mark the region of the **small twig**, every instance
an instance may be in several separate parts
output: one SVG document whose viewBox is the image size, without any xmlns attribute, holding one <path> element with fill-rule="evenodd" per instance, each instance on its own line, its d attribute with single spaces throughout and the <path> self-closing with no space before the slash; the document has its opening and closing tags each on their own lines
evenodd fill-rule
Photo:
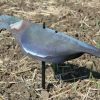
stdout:
<svg viewBox="0 0 100 100">
<path fill-rule="evenodd" d="M 87 100 L 88 96 L 90 92 L 90 88 L 88 88 L 88 90 L 86 94 L 86 96 L 85 94 L 82 100 Z"/>
<path fill-rule="evenodd" d="M 25 69 L 25 70 L 12 72 L 11 74 L 18 74 L 23 73 L 29 71 L 31 71 L 31 67 L 30 69 Z"/>
<path fill-rule="evenodd" d="M 49 100 L 50 100 L 57 97 L 69 92 L 70 91 L 72 91 L 70 90 L 72 89 L 68 90 L 60 93 L 56 95 L 50 97 Z"/>
<path fill-rule="evenodd" d="M 81 25 L 80 27 L 84 26 L 83 25 L 84 23 L 87 27 L 91 27 L 86 23 L 87 19 L 87 16 L 85 16 L 83 20 L 80 21 Z"/>
<path fill-rule="evenodd" d="M 15 84 L 18 83 L 23 81 L 14 82 L 14 81 L 7 82 L 3 81 L 0 81 L 0 84 L 13 84 L 13 83 Z"/>
<path fill-rule="evenodd" d="M 33 73 L 32 79 L 33 83 L 36 76 L 37 72 L 37 69 L 35 69 Z"/>
<path fill-rule="evenodd" d="M 90 90 L 96 91 L 100 91 L 100 89 L 90 88 Z"/>
</svg>

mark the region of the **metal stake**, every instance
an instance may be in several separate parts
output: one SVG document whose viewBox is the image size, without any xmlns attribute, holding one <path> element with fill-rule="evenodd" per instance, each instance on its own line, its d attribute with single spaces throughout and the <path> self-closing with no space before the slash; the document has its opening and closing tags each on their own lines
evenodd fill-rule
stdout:
<svg viewBox="0 0 100 100">
<path fill-rule="evenodd" d="M 46 62 L 42 61 L 42 88 L 45 89 L 45 63 Z"/>
<path fill-rule="evenodd" d="M 45 89 L 45 63 L 46 62 L 42 61 L 42 88 Z M 43 22 L 43 29 L 45 29 L 45 22 Z"/>
</svg>

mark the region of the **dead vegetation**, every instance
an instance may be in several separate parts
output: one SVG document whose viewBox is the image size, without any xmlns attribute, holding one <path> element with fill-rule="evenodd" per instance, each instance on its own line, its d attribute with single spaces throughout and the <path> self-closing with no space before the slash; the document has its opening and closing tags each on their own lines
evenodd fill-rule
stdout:
<svg viewBox="0 0 100 100">
<path fill-rule="evenodd" d="M 26 56 L 20 51 L 20 47 L 16 44 L 15 40 L 8 31 L 1 31 L 0 36 L 0 100 L 40 100 L 44 99 L 49 100 L 99 100 L 100 98 L 100 59 L 89 55 L 84 55 L 81 57 L 77 59 L 69 61 L 67 66 L 63 66 L 62 71 L 58 76 L 60 76 L 61 80 L 58 80 L 54 78 L 54 74 L 50 64 L 47 65 L 46 74 L 46 83 L 48 90 L 48 92 L 44 91 L 42 91 L 41 84 L 41 69 L 40 62 Z M 99 0 L 48 0 L 50 1 L 44 0 L 19 0 L 21 1 L 13 0 L 0 0 L 0 14 L 7 14 L 17 16 L 21 18 L 30 20 L 37 23 L 42 23 L 45 21 L 48 27 L 60 31 L 64 32 L 70 35 L 83 41 L 85 41 L 95 46 L 96 46 L 100 47 L 100 4 Z"/>
</svg>

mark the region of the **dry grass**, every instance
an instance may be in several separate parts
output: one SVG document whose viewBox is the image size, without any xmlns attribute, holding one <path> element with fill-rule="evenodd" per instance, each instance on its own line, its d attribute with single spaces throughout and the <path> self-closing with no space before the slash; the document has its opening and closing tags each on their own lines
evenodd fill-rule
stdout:
<svg viewBox="0 0 100 100">
<path fill-rule="evenodd" d="M 43 95 L 45 95 L 45 99 L 52 100 L 99 100 L 100 98 L 100 59 L 98 58 L 92 57 L 88 55 L 85 55 L 77 59 L 68 62 L 72 65 L 68 65 L 70 66 L 63 68 L 65 69 L 69 69 L 66 71 L 62 71 L 59 76 L 63 75 L 64 76 L 69 76 L 64 80 L 58 80 L 54 78 L 54 74 L 52 69 L 49 64 L 46 70 L 46 85 L 52 82 L 53 86 L 54 87 L 50 88 L 49 92 L 43 92 L 43 94 L 41 94 L 42 89 L 41 86 L 41 71 L 40 62 L 31 58 L 24 56 L 22 52 L 20 51 L 20 47 L 16 43 L 14 39 L 8 31 L 2 31 L 0 34 L 0 100 L 41 100 L 43 99 Z M 75 37 L 83 41 L 86 41 L 95 46 L 97 45 L 99 48 L 100 42 L 100 11 L 99 0 L 48 0 L 50 1 L 44 0 L 24 0 L 26 1 L 20 0 L 21 1 L 13 0 L 0 0 L 0 13 L 3 14 L 7 14 L 16 16 L 33 21 L 34 22 L 41 23 L 45 21 L 48 27 L 53 28 L 54 28 L 59 31 L 66 32 L 70 35 Z M 81 81 L 82 77 L 87 77 L 87 74 L 77 76 L 76 73 L 79 71 L 79 68 L 83 68 L 84 71 L 78 73 L 81 73 L 85 72 L 88 67 L 91 70 L 96 71 L 94 75 L 90 70 L 89 74 L 89 78 L 82 80 Z M 75 66 L 77 65 L 78 67 Z"/>
</svg>

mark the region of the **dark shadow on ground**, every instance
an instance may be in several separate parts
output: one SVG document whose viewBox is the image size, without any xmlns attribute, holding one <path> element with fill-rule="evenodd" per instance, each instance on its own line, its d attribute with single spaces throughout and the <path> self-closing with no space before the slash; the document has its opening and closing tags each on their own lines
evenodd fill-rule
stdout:
<svg viewBox="0 0 100 100">
<path fill-rule="evenodd" d="M 81 67 L 80 67 L 77 65 L 70 64 L 67 64 L 63 65 L 60 66 L 60 64 L 57 69 L 57 66 L 52 66 L 53 70 L 54 70 L 55 78 L 60 79 L 64 81 L 70 82 L 74 82 L 80 79 L 82 80 L 85 79 L 91 78 L 100 79 L 100 72 L 94 71 L 91 69 L 93 68 L 89 69 L 85 67 L 87 66 Z"/>
</svg>

